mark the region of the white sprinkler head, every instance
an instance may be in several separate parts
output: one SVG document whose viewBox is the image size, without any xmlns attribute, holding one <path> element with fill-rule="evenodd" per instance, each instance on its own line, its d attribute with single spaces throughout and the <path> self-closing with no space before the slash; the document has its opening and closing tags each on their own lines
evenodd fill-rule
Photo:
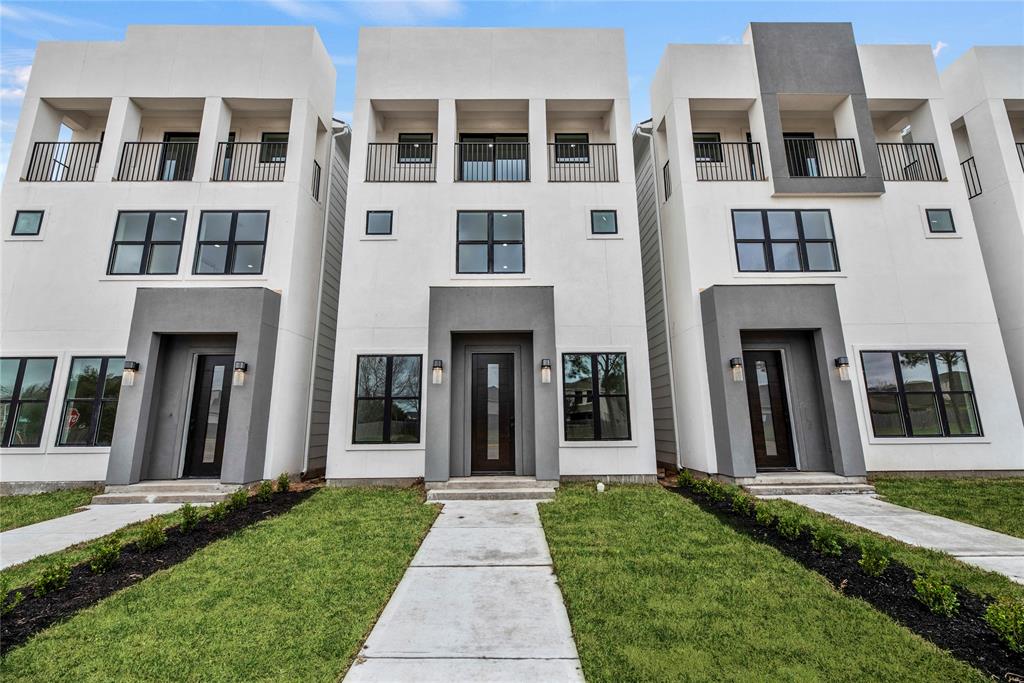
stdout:
<svg viewBox="0 0 1024 683">
<path fill-rule="evenodd" d="M 596 486 L 597 491 L 600 493 L 605 491 L 605 487 L 604 483 L 599 481 Z"/>
</svg>

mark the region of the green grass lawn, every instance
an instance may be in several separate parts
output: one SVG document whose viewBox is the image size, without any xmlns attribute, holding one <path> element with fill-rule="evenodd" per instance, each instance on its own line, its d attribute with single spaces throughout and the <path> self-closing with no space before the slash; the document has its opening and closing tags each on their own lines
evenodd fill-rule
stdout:
<svg viewBox="0 0 1024 683">
<path fill-rule="evenodd" d="M 657 487 L 613 486 L 600 495 L 590 487 L 565 486 L 552 503 L 540 505 L 541 516 L 588 683 L 603 681 L 775 680 L 798 681 L 981 681 L 981 674 L 923 640 L 863 602 L 839 594 L 826 580 L 776 551 L 731 529 L 686 499 Z"/>
<path fill-rule="evenodd" d="M 1024 478 L 989 479 L 985 478 L 952 479 L 940 478 L 891 478 L 872 481 L 878 493 L 889 502 L 960 521 L 1018 537 L 1024 538 Z"/>
<path fill-rule="evenodd" d="M 411 490 L 324 489 L 285 514 L 253 526 L 201 550 L 181 564 L 150 577 L 36 636 L 0 661 L 0 678 L 6 683 L 17 681 L 336 681 L 345 670 L 389 598 L 436 515 L 437 508 L 422 504 L 422 492 Z"/>
<path fill-rule="evenodd" d="M 89 503 L 98 490 L 90 488 L 64 490 L 28 495 L 13 495 L 0 497 L 0 531 L 5 531 L 51 519 L 69 514 L 76 508 Z"/>
</svg>

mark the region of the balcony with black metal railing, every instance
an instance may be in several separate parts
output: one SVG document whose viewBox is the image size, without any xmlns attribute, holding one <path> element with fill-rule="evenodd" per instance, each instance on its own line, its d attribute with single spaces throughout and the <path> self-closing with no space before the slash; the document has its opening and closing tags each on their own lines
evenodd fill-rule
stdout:
<svg viewBox="0 0 1024 683">
<path fill-rule="evenodd" d="M 411 143 L 385 142 L 378 143 L 374 142 L 367 145 L 366 174 L 366 182 L 436 182 L 436 143 L 419 142 Z"/>
<path fill-rule="evenodd" d="M 787 166 L 790 177 L 853 178 L 863 177 L 855 140 L 851 138 L 820 138 L 788 137 L 784 136 L 783 140 L 787 161 Z"/>
<path fill-rule="evenodd" d="M 972 199 L 982 194 L 982 187 L 974 157 L 972 156 L 960 163 L 962 170 L 969 199 Z"/>
<path fill-rule="evenodd" d="M 34 182 L 92 182 L 94 178 L 102 146 L 102 142 L 35 142 L 24 180 Z"/>
<path fill-rule="evenodd" d="M 529 142 L 460 142 L 455 144 L 456 174 L 456 182 L 526 182 L 530 180 Z"/>
<path fill-rule="evenodd" d="M 930 143 L 876 143 L 881 166 L 883 181 L 940 181 L 944 179 L 934 145 Z"/>
<path fill-rule="evenodd" d="M 697 181 L 761 181 L 766 180 L 760 145 L 756 142 L 695 142 L 694 147 Z"/>
<path fill-rule="evenodd" d="M 1024 169 L 1024 142 L 1016 142 L 1016 149 L 1019 161 L 1023 171 Z"/>
<path fill-rule="evenodd" d="M 126 142 L 123 147 L 115 179 L 119 181 L 191 181 L 194 175 L 198 146 L 198 142 Z"/>
<path fill-rule="evenodd" d="M 218 142 L 212 176 L 212 181 L 265 182 L 279 182 L 284 180 L 288 149 L 288 142 L 229 142 Z"/>
<path fill-rule="evenodd" d="M 618 182 L 619 178 L 616 143 L 562 143 L 556 142 L 547 144 L 548 154 L 548 181 L 553 182 Z"/>
</svg>

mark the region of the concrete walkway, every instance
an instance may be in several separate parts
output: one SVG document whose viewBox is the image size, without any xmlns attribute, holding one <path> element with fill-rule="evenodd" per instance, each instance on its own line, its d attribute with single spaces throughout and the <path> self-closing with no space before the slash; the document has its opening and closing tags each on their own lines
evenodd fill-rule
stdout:
<svg viewBox="0 0 1024 683">
<path fill-rule="evenodd" d="M 25 562 L 39 556 L 53 553 L 68 547 L 104 536 L 130 524 L 145 520 L 152 516 L 165 514 L 176 510 L 181 504 L 136 504 L 87 506 L 85 510 L 31 525 L 14 529 L 0 533 L 0 569 Z"/>
<path fill-rule="evenodd" d="M 913 545 L 941 551 L 951 555 L 962 561 L 1006 576 L 1015 582 L 1024 583 L 1024 540 L 946 518 L 895 505 L 867 495 L 785 495 L 776 497 L 800 504 L 850 523 Z"/>
<path fill-rule="evenodd" d="M 556 582 L 535 501 L 461 501 L 447 502 L 344 680 L 349 683 L 423 681 L 583 682 L 583 676 L 563 599 Z"/>
</svg>

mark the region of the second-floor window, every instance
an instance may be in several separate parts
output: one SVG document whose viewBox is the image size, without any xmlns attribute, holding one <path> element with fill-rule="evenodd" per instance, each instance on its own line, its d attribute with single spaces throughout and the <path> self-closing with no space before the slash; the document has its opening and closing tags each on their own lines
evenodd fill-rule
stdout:
<svg viewBox="0 0 1024 683">
<path fill-rule="evenodd" d="M 263 273 L 269 211 L 211 211 L 202 213 L 193 272 L 199 274 L 256 275 Z"/>
<path fill-rule="evenodd" d="M 457 272 L 466 274 L 477 273 L 485 274 L 524 273 L 524 211 L 459 211 L 457 221 Z"/>
<path fill-rule="evenodd" d="M 744 272 L 831 272 L 840 270 L 829 210 L 732 210 L 738 269 Z"/>
<path fill-rule="evenodd" d="M 108 275 L 145 275 L 176 274 L 178 271 L 186 213 L 178 211 L 121 211 L 118 215 L 107 271 Z"/>
<path fill-rule="evenodd" d="M 0 447 L 38 447 L 41 442 L 50 395 L 56 358 L 10 358 L 0 358 L 0 432 L 2 436 Z"/>
<path fill-rule="evenodd" d="M 57 446 L 107 446 L 111 444 L 124 364 L 124 357 L 76 357 L 72 361 L 65 398 L 61 428 Z"/>
<path fill-rule="evenodd" d="M 263 132 L 261 138 L 260 163 L 285 163 L 287 156 L 287 147 L 289 134 L 286 132 Z"/>
<path fill-rule="evenodd" d="M 694 132 L 693 137 L 696 161 L 701 162 L 722 162 L 722 152 L 720 134 L 716 132 L 706 132 L 702 133 Z"/>
<path fill-rule="evenodd" d="M 433 133 L 400 133 L 398 137 L 398 163 L 425 163 L 431 161 L 433 148 Z"/>
<path fill-rule="evenodd" d="M 557 163 L 586 163 L 590 161 L 589 148 L 589 134 L 585 133 L 556 133 L 554 137 L 555 141 L 555 159 Z"/>
</svg>

